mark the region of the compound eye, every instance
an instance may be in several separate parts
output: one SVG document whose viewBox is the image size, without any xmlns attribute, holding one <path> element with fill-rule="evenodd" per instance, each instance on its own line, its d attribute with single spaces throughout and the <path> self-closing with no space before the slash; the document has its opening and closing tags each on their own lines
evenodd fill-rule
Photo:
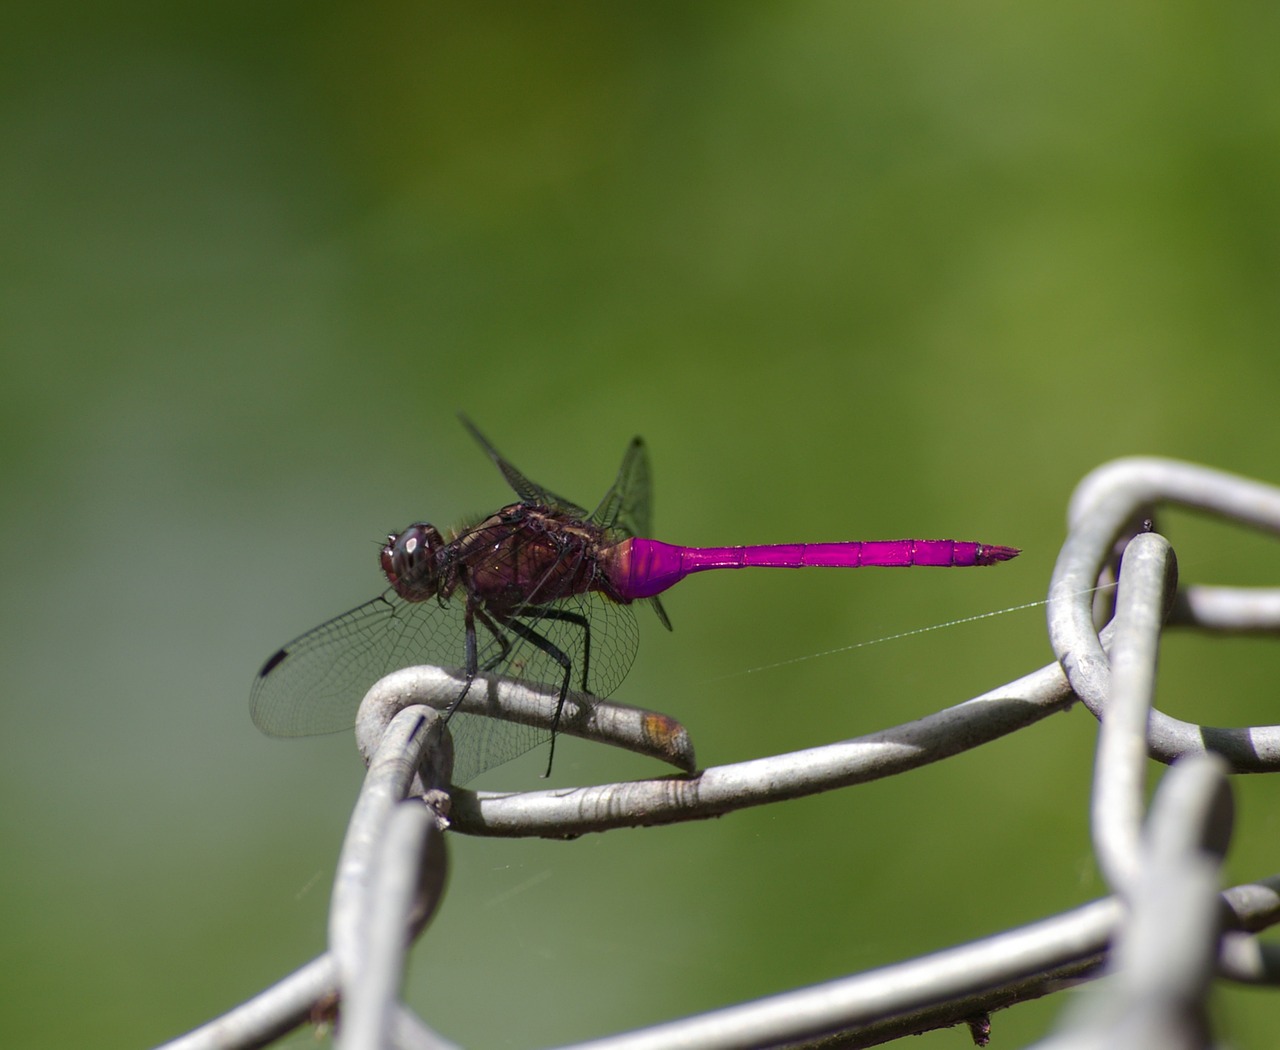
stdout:
<svg viewBox="0 0 1280 1050">
<path fill-rule="evenodd" d="M 435 565 L 435 548 L 440 536 L 432 526 L 419 523 L 411 526 L 398 535 L 389 535 L 387 544 L 382 547 L 380 554 L 381 568 L 390 583 L 403 597 L 420 600 L 421 596 L 434 593 Z"/>
<path fill-rule="evenodd" d="M 419 524 L 415 524 L 400 534 L 392 541 L 393 555 L 393 562 L 402 574 L 412 569 L 429 549 L 429 543 L 425 528 Z"/>
</svg>

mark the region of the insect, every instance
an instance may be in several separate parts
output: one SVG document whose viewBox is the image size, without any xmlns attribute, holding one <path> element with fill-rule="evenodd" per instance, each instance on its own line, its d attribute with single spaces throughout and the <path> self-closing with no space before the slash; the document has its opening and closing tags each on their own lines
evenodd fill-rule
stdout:
<svg viewBox="0 0 1280 1050">
<path fill-rule="evenodd" d="M 553 759 L 556 728 L 569 688 L 606 698 L 618 688 L 633 662 L 639 640 L 632 605 L 645 601 L 668 630 L 672 626 L 657 596 L 692 572 L 745 567 L 979 566 L 1008 560 L 1020 553 L 1016 548 L 950 540 L 896 540 L 701 548 L 677 546 L 646 538 L 650 525 L 650 474 L 646 446 L 638 436 L 627 447 L 616 481 L 592 513 L 527 479 L 463 416 L 463 423 L 520 498 L 484 518 L 446 534 L 423 521 L 387 538 L 379 561 L 389 587 L 375 598 L 311 630 L 275 652 L 257 673 L 250 706 L 255 725 L 272 736 L 301 736 L 349 729 L 361 697 L 379 678 L 402 667 L 424 663 L 459 669 L 459 696 L 445 713 L 455 731 L 464 718 L 488 723 L 468 755 L 460 751 L 455 776 L 458 784 L 523 752 L 550 735 Z M 545 684 L 558 699 L 550 733 L 456 712 L 476 676 L 484 671 Z"/>
</svg>

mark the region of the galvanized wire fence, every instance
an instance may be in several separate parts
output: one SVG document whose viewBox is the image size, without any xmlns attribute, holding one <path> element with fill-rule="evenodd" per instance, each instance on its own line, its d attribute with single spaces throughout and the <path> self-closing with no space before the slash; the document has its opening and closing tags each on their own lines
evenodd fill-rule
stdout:
<svg viewBox="0 0 1280 1050">
<path fill-rule="evenodd" d="M 1095 855 L 1113 895 L 1041 921 L 924 957 L 669 1023 L 576 1045 L 574 1050 L 865 1046 L 948 1025 L 968 1024 L 976 1042 L 984 1042 L 991 1012 L 1109 972 L 1112 977 L 1064 1015 L 1046 1048 L 1214 1046 L 1205 1003 L 1214 980 L 1280 984 L 1280 950 L 1254 936 L 1280 920 L 1280 874 L 1222 890 L 1219 869 L 1233 829 L 1230 774 L 1280 771 L 1280 726 L 1216 728 L 1179 721 L 1153 708 L 1160 633 L 1168 623 L 1228 633 L 1280 631 L 1280 588 L 1178 587 L 1173 551 L 1157 530 L 1161 507 L 1179 504 L 1280 535 L 1280 489 L 1184 462 L 1137 457 L 1106 464 L 1084 479 L 1072 499 L 1068 534 L 1051 579 L 1048 608 L 1049 634 L 1058 662 L 951 708 L 859 739 L 694 772 L 693 752 L 683 729 L 664 715 L 578 697 L 562 719 L 561 730 L 653 754 L 687 772 L 679 776 L 574 789 L 496 795 L 451 788 L 452 742 L 437 712 L 456 698 L 456 680 L 433 668 L 409 668 L 379 682 L 366 700 L 356 732 L 370 767 L 346 835 L 332 895 L 328 951 L 240 1007 L 171 1043 L 167 1050 L 224 1050 L 265 1045 L 302 1023 L 339 1013 L 336 1041 L 343 1048 L 452 1048 L 399 1000 L 408 949 L 438 906 L 445 882 L 444 834 L 563 837 L 624 827 L 700 819 L 878 779 L 951 756 L 1016 731 L 1080 700 L 1100 721 L 1090 817 Z M 485 681 L 485 711 L 523 721 L 547 716 L 549 700 L 517 682 Z M 1148 755 L 1169 764 L 1148 811 L 1142 791 Z M 1116 581 L 1113 606 L 1096 601 L 1097 583 Z"/>
</svg>

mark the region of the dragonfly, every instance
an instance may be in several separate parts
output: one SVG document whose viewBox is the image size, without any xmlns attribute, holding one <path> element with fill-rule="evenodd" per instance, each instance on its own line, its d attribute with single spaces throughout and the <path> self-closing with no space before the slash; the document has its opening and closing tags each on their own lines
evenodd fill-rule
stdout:
<svg viewBox="0 0 1280 1050">
<path fill-rule="evenodd" d="M 445 533 L 423 521 L 388 536 L 378 559 L 388 587 L 376 597 L 301 635 L 272 654 L 256 675 L 251 694 L 251 719 L 268 736 L 304 736 L 349 730 L 361 698 L 378 679 L 403 667 L 424 663 L 458 669 L 459 693 L 442 715 L 453 730 L 458 757 L 454 783 L 462 783 L 550 738 L 547 777 L 550 773 L 560 715 L 571 687 L 603 699 L 618 689 L 636 656 L 639 635 L 632 606 L 647 603 L 667 630 L 672 624 L 658 596 L 690 574 L 710 570 L 755 567 L 984 566 L 1006 561 L 1021 553 L 1017 548 L 964 541 L 916 539 L 714 547 L 677 546 L 648 538 L 652 503 L 648 453 L 640 436 L 630 442 L 613 485 L 592 512 L 531 481 L 505 458 L 464 415 L 461 421 L 519 498 L 488 516 Z M 549 732 L 457 710 L 482 672 L 543 685 L 556 704 Z"/>
</svg>

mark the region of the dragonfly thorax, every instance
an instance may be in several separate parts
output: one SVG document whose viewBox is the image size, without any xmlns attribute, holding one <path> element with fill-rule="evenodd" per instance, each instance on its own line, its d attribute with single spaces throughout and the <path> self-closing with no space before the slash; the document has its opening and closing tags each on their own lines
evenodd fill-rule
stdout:
<svg viewBox="0 0 1280 1050">
<path fill-rule="evenodd" d="M 422 601 L 436 596 L 440 581 L 440 555 L 446 545 L 439 531 L 431 524 L 417 523 L 398 534 L 390 534 L 380 553 L 381 568 L 391 585 L 402 598 L 409 601 Z"/>
</svg>

